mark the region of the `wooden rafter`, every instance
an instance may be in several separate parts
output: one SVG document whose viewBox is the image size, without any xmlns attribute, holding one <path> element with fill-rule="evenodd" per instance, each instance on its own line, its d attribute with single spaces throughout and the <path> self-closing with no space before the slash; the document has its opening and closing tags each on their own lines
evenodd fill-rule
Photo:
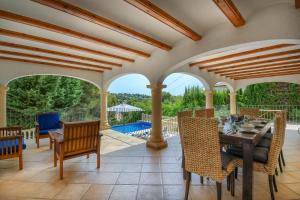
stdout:
<svg viewBox="0 0 300 200">
<path fill-rule="evenodd" d="M 258 60 L 260 59 L 271 58 L 273 57 L 286 55 L 300 53 L 300 49 L 293 49 L 295 50 L 291 50 L 279 52 L 262 55 L 246 58 L 230 61 L 224 62 L 222 63 L 214 64 L 206 66 L 202 66 L 198 68 L 202 69 L 213 68 L 222 66 L 227 65 L 235 64 L 245 62 Z"/>
<path fill-rule="evenodd" d="M 257 69 L 273 67 L 285 65 L 294 64 L 299 64 L 300 62 L 300 60 L 296 60 L 294 61 L 282 62 L 278 63 L 263 65 L 252 66 L 239 68 L 227 69 L 219 71 L 214 72 L 217 74 L 229 73 L 239 71 L 258 70 Z"/>
<path fill-rule="evenodd" d="M 96 72 L 103 73 L 103 70 L 97 69 L 86 68 L 78 67 L 67 65 L 60 64 L 54 63 L 45 62 L 41 61 L 32 60 L 16 58 L 1 56 L 0 55 L 0 60 L 5 60 L 21 62 L 37 64 L 52 66 L 64 68 L 73 69 L 79 70 L 90 71 Z"/>
<path fill-rule="evenodd" d="M 111 20 L 95 14 L 89 11 L 73 5 L 69 3 L 65 2 L 61 0 L 30 0 L 41 4 L 61 11 L 93 23 L 107 28 L 120 33 L 136 39 L 149 44 L 165 50 L 170 50 L 173 48 L 172 47 L 164 43 L 136 31 L 121 24 L 115 22 Z"/>
<path fill-rule="evenodd" d="M 221 71 L 225 69 L 235 69 L 241 67 L 247 67 L 255 65 L 262 64 L 277 62 L 285 61 L 290 60 L 300 59 L 300 55 L 296 55 L 298 56 L 292 56 L 280 58 L 274 59 L 265 60 L 261 61 L 254 62 L 242 64 L 229 66 L 220 68 L 210 69 L 209 68 L 208 72 L 212 72 Z"/>
<path fill-rule="evenodd" d="M 273 70 L 285 68 L 285 69 L 289 69 L 291 68 L 300 66 L 300 61 L 298 61 L 298 64 L 292 65 L 282 65 L 275 67 L 268 67 L 254 68 L 250 68 L 246 70 L 236 70 L 233 72 L 229 72 L 219 73 L 219 75 L 224 76 L 228 76 L 238 74 L 250 73 L 255 72 Z"/>
<path fill-rule="evenodd" d="M 0 46 L 2 46 L 19 49 L 32 51 L 42 53 L 50 54 L 67 58 L 71 58 L 80 60 L 85 61 L 95 62 L 96 63 L 109 65 L 118 67 L 122 67 L 122 64 L 111 62 L 106 61 L 92 58 L 88 57 L 79 56 L 79 55 L 72 54 L 61 52 L 51 50 L 35 47 L 24 45 L 12 43 L 4 42 L 0 41 Z"/>
<path fill-rule="evenodd" d="M 296 74 L 300 74 L 300 70 L 296 70 L 296 71 L 287 72 L 277 73 L 270 73 L 255 75 L 246 76 L 232 77 L 234 80 L 252 79 L 257 78 L 263 78 L 277 76 L 292 75 Z"/>
<path fill-rule="evenodd" d="M 213 0 L 214 2 L 224 14 L 231 22 L 235 27 L 239 27 L 244 25 L 245 24 L 245 20 L 244 19 L 240 13 L 239 11 L 231 0 Z"/>
<path fill-rule="evenodd" d="M 293 70 L 298 69 L 300 70 L 300 65 L 294 65 L 292 66 L 284 66 L 264 69 L 253 71 L 242 72 L 238 72 L 230 74 L 224 74 L 226 75 L 219 74 L 222 76 L 230 77 L 239 76 L 250 75 L 263 73 L 274 72 L 279 72 L 279 71 L 281 72 Z"/>
<path fill-rule="evenodd" d="M 300 7 L 300 0 L 295 0 L 295 5 L 296 9 L 299 9 Z"/>
<path fill-rule="evenodd" d="M 295 45 L 296 44 L 276 44 L 278 45 L 274 45 L 260 48 L 254 49 L 247 51 L 237 53 L 223 56 L 210 59 L 196 62 L 190 64 L 191 68 L 193 66 L 202 65 L 200 64 L 205 64 L 213 62 L 221 61 L 222 60 L 229 59 L 246 55 L 248 55 L 271 50 L 283 48 Z"/>
<path fill-rule="evenodd" d="M 0 11 L 0 18 L 32 26 L 51 31 L 65 35 L 73 37 L 90 42 L 102 45 L 108 46 L 108 47 L 128 52 L 132 54 L 133 54 L 147 58 L 150 57 L 150 54 L 137 50 L 117 44 L 108 41 L 92 36 L 87 35 L 79 32 L 52 24 L 35 19 L 5 11 L 1 10 Z"/>
<path fill-rule="evenodd" d="M 0 28 L 0 35 L 4 35 L 6 36 L 18 38 L 36 42 L 45 43 L 45 44 L 57 46 L 65 48 L 74 50 L 81 51 L 97 55 L 112 58 L 129 62 L 134 62 L 134 60 L 132 59 L 117 55 L 108 53 L 83 47 L 58 41 L 45 38 L 27 34 L 13 31 L 5 29 Z"/>
<path fill-rule="evenodd" d="M 123 0 L 151 16 L 155 18 L 165 24 L 184 35 L 190 38 L 195 41 L 201 40 L 201 36 L 189 27 L 178 20 L 148 0 Z"/>
<path fill-rule="evenodd" d="M 42 56 L 31 54 L 19 52 L 12 51 L 0 50 L 0 54 L 3 54 L 17 56 L 27 57 L 36 59 L 40 59 L 48 61 L 62 62 L 63 63 L 74 65 L 79 65 L 85 67 L 89 67 L 96 68 L 104 70 L 112 70 L 112 68 L 110 67 L 102 66 L 86 63 L 74 61 L 61 59 L 57 58 L 50 57 L 46 56 Z"/>
</svg>

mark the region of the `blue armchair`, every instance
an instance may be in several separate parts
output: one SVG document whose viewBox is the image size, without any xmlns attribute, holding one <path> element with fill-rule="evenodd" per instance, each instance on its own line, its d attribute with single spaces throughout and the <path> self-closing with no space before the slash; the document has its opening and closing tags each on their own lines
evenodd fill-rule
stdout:
<svg viewBox="0 0 300 200">
<path fill-rule="evenodd" d="M 47 113 L 38 113 L 36 116 L 36 138 L 37 148 L 39 148 L 39 141 L 40 139 L 49 138 L 49 133 L 47 132 L 55 130 L 60 129 L 62 128 L 62 124 L 60 120 L 60 116 L 58 112 L 49 112 Z M 50 138 L 50 149 L 52 149 L 52 145 L 53 141 L 52 142 Z"/>
</svg>

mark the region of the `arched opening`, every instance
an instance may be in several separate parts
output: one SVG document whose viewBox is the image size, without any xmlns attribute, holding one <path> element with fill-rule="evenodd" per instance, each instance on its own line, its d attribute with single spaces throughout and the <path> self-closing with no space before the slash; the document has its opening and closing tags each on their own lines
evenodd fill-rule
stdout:
<svg viewBox="0 0 300 200">
<path fill-rule="evenodd" d="M 14 79 L 9 81 L 6 101 L 7 109 L 7 126 L 14 126 L 16 125 L 21 126 L 25 129 L 30 129 L 35 127 L 35 117 L 37 113 L 46 112 L 59 112 L 62 121 L 81 121 L 99 119 L 100 101 L 99 88 L 87 81 L 76 78 L 63 76 L 49 75 L 34 75 L 32 76 L 26 76 Z"/>
<path fill-rule="evenodd" d="M 150 84 L 148 79 L 144 76 L 140 74 L 127 74 L 118 77 L 110 82 L 108 86 L 108 90 L 109 94 L 107 100 L 107 106 L 108 122 L 112 130 L 137 137 L 147 139 L 150 133 L 151 125 L 151 90 L 146 87 Z"/>
<path fill-rule="evenodd" d="M 163 115 L 170 117 L 175 117 L 178 112 L 183 110 L 192 109 L 203 107 L 205 107 L 205 96 L 204 92 L 206 87 L 206 83 L 201 81 L 197 76 L 193 76 L 189 74 L 183 73 L 173 73 L 166 77 L 163 83 L 167 87 L 163 91 L 162 103 L 163 111 Z"/>
<path fill-rule="evenodd" d="M 287 119 L 289 123 L 296 124 L 300 122 L 300 86 L 299 84 L 283 82 L 269 82 L 265 83 L 260 83 L 249 85 L 243 89 L 239 89 L 237 92 L 237 103 L 238 109 L 242 107 L 248 107 L 259 108 L 263 117 L 271 118 L 273 117 L 272 113 L 267 113 L 266 109 L 267 110 L 286 110 L 288 115 L 287 114 Z"/>
<path fill-rule="evenodd" d="M 215 111 L 215 115 L 216 117 L 227 116 L 230 114 L 230 93 L 233 89 L 232 88 L 228 83 L 222 82 L 218 82 L 214 85 L 213 94 L 213 102 Z"/>
<path fill-rule="evenodd" d="M 166 87 L 162 93 L 162 126 L 163 132 L 165 137 L 170 137 L 176 135 L 178 130 L 177 113 L 184 110 L 192 110 L 201 108 L 206 106 L 205 97 L 205 91 L 208 86 L 206 82 L 197 76 L 185 73 L 172 73 L 166 77 L 163 83 Z"/>
</svg>

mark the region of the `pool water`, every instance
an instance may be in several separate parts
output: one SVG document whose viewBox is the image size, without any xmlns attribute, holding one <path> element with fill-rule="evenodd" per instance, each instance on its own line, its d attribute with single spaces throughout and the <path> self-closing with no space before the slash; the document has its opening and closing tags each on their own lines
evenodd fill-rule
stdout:
<svg viewBox="0 0 300 200">
<path fill-rule="evenodd" d="M 152 124 L 148 122 L 144 122 L 143 121 L 139 122 L 133 123 L 121 125 L 115 125 L 111 127 L 111 129 L 122 133 L 129 133 L 143 130 L 150 129 L 152 125 Z"/>
</svg>

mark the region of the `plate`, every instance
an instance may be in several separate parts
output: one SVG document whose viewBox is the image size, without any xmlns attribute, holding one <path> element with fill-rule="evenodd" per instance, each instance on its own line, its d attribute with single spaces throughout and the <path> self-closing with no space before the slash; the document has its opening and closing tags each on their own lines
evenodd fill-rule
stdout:
<svg viewBox="0 0 300 200">
<path fill-rule="evenodd" d="M 252 129 L 250 130 L 241 128 L 238 130 L 242 133 L 252 134 L 256 134 L 257 132 L 257 130 L 256 129 Z"/>
</svg>

